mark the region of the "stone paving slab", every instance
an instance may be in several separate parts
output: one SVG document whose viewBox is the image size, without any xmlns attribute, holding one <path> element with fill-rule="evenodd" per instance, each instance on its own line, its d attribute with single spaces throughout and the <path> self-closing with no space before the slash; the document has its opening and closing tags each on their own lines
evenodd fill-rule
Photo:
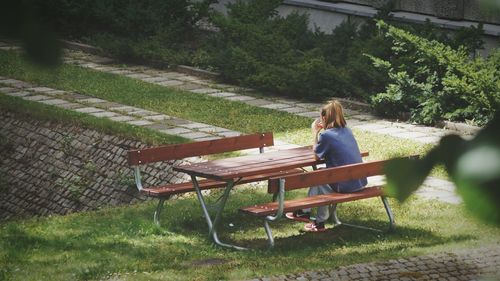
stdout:
<svg viewBox="0 0 500 281">
<path fill-rule="evenodd" d="M 198 138 L 194 140 L 199 141 L 207 141 L 212 140 L 221 139 L 221 137 L 215 136 L 209 136 L 211 137 Z"/>
<path fill-rule="evenodd" d="M 127 74 L 131 74 L 134 72 L 130 70 L 121 69 L 118 69 L 114 70 L 108 71 L 109 73 L 113 74 L 122 75 Z"/>
<path fill-rule="evenodd" d="M 423 137 L 427 137 L 427 135 L 423 133 L 417 132 L 408 131 L 404 132 L 392 134 L 391 135 L 395 137 L 409 139 L 415 139 Z"/>
<path fill-rule="evenodd" d="M 194 129 L 207 128 L 212 126 L 210 125 L 202 123 L 190 122 L 185 124 L 181 124 L 178 126 L 184 127 L 190 129 Z"/>
<path fill-rule="evenodd" d="M 56 105 L 69 103 L 68 101 L 60 99 L 49 99 L 41 101 L 41 103 L 47 104 L 50 105 Z"/>
<path fill-rule="evenodd" d="M 234 131 L 225 131 L 223 132 L 218 132 L 218 135 L 220 135 L 224 137 L 233 137 L 243 135 L 243 133 Z"/>
<path fill-rule="evenodd" d="M 157 114 L 159 115 L 154 115 L 144 116 L 143 118 L 150 121 L 162 121 L 174 118 L 172 117 L 167 115 L 161 114 Z"/>
<path fill-rule="evenodd" d="M 68 103 L 57 104 L 53 106 L 55 106 L 66 109 L 76 109 L 86 107 L 82 105 L 77 103 L 68 102 Z"/>
<path fill-rule="evenodd" d="M 307 111 L 308 111 L 308 109 L 299 107 L 288 107 L 290 108 L 285 108 L 281 110 L 283 111 L 294 114 L 297 113 L 303 113 Z"/>
<path fill-rule="evenodd" d="M 220 98 L 233 97 L 237 95 L 237 94 L 229 92 L 218 92 L 210 94 L 209 93 L 210 96 L 215 97 L 222 97 Z"/>
<path fill-rule="evenodd" d="M 87 98 L 83 99 L 79 99 L 79 102 L 93 104 L 95 104 L 104 103 L 108 101 L 102 99 L 96 98 Z"/>
<path fill-rule="evenodd" d="M 145 120 L 135 120 L 131 121 L 127 121 L 126 123 L 130 124 L 131 125 L 140 126 L 144 126 L 153 124 L 153 122 Z"/>
<path fill-rule="evenodd" d="M 109 118 L 110 120 L 118 122 L 125 122 L 135 120 L 135 118 L 128 116 L 120 115 L 119 115 Z"/>
<path fill-rule="evenodd" d="M 210 133 L 216 133 L 227 132 L 231 131 L 229 129 L 213 126 L 208 126 L 210 127 L 206 127 L 198 128 L 198 130 L 203 132 Z"/>
<path fill-rule="evenodd" d="M 259 106 L 266 105 L 272 102 L 269 101 L 264 99 L 252 99 L 254 100 L 242 101 L 245 103 L 249 105 L 255 106 Z"/>
<path fill-rule="evenodd" d="M 320 117 L 319 116 L 319 112 L 317 111 L 311 111 L 307 112 L 297 113 L 297 115 L 305 117 L 314 118 Z"/>
<path fill-rule="evenodd" d="M 377 133 L 384 134 L 390 134 L 388 135 L 395 134 L 403 133 L 408 132 L 405 130 L 400 128 L 394 127 L 387 127 L 389 128 L 384 128 L 377 130 Z"/>
<path fill-rule="evenodd" d="M 139 79 L 145 82 L 149 82 L 152 83 L 157 82 L 161 82 L 168 81 L 168 79 L 164 77 L 149 77 L 151 78 L 147 78 Z"/>
<path fill-rule="evenodd" d="M 261 106 L 261 107 L 271 109 L 277 109 L 290 108 L 290 105 L 289 104 L 277 103 L 273 103 L 269 104 Z"/>
<path fill-rule="evenodd" d="M 160 76 L 173 79 L 184 76 L 182 73 L 174 72 L 164 72 L 158 75 Z"/>
<path fill-rule="evenodd" d="M 200 132 L 187 132 L 189 133 L 185 133 L 179 134 L 179 136 L 190 139 L 194 140 L 199 139 L 204 139 L 210 137 L 212 137 L 212 135 Z"/>
<path fill-rule="evenodd" d="M 185 128 L 181 128 L 178 127 L 169 129 L 159 131 L 166 134 L 174 135 L 177 135 L 183 133 L 189 133 L 192 131 L 190 130 Z"/>
<path fill-rule="evenodd" d="M 104 118 L 108 118 L 117 116 L 118 114 L 113 112 L 103 111 L 101 112 L 90 113 L 90 115 L 97 117 Z"/>
<path fill-rule="evenodd" d="M 130 106 L 120 105 L 122 106 L 113 107 L 109 108 L 109 110 L 121 112 L 126 112 L 138 111 L 142 110 L 142 109 Z"/>
<path fill-rule="evenodd" d="M 77 93 L 71 92 L 69 92 L 65 94 L 67 97 L 72 99 L 77 100 L 87 99 L 90 97 L 88 96 Z"/>
<path fill-rule="evenodd" d="M 168 81 L 154 83 L 161 86 L 176 86 L 184 84 L 184 82 L 176 80 L 166 80 Z"/>
<path fill-rule="evenodd" d="M 225 99 L 232 101 L 238 101 L 242 102 L 244 101 L 255 100 L 256 98 L 248 96 L 235 95 L 237 96 L 226 97 Z"/>
<path fill-rule="evenodd" d="M 31 101 L 41 101 L 49 99 L 52 99 L 52 97 L 50 97 L 43 95 L 34 95 L 30 96 L 24 96 L 23 99 Z"/>
<path fill-rule="evenodd" d="M 5 93 L 8 94 L 6 95 L 17 97 L 24 97 L 29 96 L 34 94 L 32 92 L 22 91 L 19 92 L 18 88 L 17 90 L 16 88 L 16 92 Z"/>
<path fill-rule="evenodd" d="M 128 74 L 124 75 L 130 78 L 140 79 L 147 78 L 153 78 L 149 75 L 140 73 L 130 73 L 132 74 Z"/>
<path fill-rule="evenodd" d="M 164 121 L 164 122 L 173 126 L 180 126 L 186 124 L 192 123 L 192 121 L 187 120 L 173 117 L 173 118 Z"/>
<path fill-rule="evenodd" d="M 84 113 L 88 113 L 91 114 L 89 113 L 103 112 L 104 110 L 98 108 L 92 107 L 82 107 L 84 108 L 75 109 L 76 112 Z"/>
<path fill-rule="evenodd" d="M 63 95 L 68 93 L 68 92 L 61 90 L 57 90 L 53 89 L 50 91 L 45 92 L 45 94 L 53 96 Z"/>
<path fill-rule="evenodd" d="M 159 113 L 147 110 L 140 110 L 136 111 L 129 111 L 128 114 L 131 115 L 139 117 L 154 116 L 158 116 L 159 114 Z"/>
<path fill-rule="evenodd" d="M 169 129 L 174 128 L 170 126 L 165 124 L 153 124 L 149 125 L 145 126 L 145 127 L 150 129 L 159 131 L 164 130 L 165 130 Z"/>
<path fill-rule="evenodd" d="M 19 91 L 18 89 L 9 87 L 0 87 L 0 92 L 7 94 L 10 93 Z"/>
<path fill-rule="evenodd" d="M 32 91 L 38 93 L 44 93 L 49 92 L 54 90 L 52 88 L 44 87 L 31 87 L 33 88 L 28 88 L 25 90 Z"/>
<path fill-rule="evenodd" d="M 2 84 L 11 86 L 17 88 L 28 88 L 33 86 L 32 84 L 25 82 L 13 79 L 6 79 L 1 81 Z"/>
<path fill-rule="evenodd" d="M 188 91 L 198 89 L 203 87 L 202 85 L 193 83 L 186 83 L 178 86 L 176 87 L 182 90 L 184 90 Z"/>
<path fill-rule="evenodd" d="M 221 90 L 210 88 L 198 88 L 200 89 L 196 89 L 190 90 L 190 92 L 202 94 L 210 94 L 220 92 Z"/>
</svg>

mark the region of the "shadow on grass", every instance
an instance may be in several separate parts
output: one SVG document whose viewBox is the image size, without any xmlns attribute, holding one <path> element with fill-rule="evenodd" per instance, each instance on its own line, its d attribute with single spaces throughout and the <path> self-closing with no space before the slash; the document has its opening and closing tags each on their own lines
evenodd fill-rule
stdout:
<svg viewBox="0 0 500 281">
<path fill-rule="evenodd" d="M 288 254 L 301 251 L 306 247 L 309 251 L 323 248 L 327 245 L 332 248 L 350 246 L 374 245 L 382 241 L 399 245 L 394 247 L 388 247 L 387 252 L 413 247 L 430 247 L 444 244 L 461 242 L 478 238 L 474 235 L 457 233 L 449 235 L 444 235 L 438 231 L 426 230 L 426 225 L 397 225 L 393 231 L 387 231 L 389 226 L 388 219 L 382 204 L 379 199 L 373 199 L 372 203 L 364 204 L 361 209 L 356 206 L 340 206 L 341 222 L 383 230 L 383 233 L 340 225 L 333 227 L 332 223 L 327 224 L 328 231 L 321 233 L 307 233 L 301 231 L 305 223 L 297 223 L 283 218 L 275 222 L 270 223 L 275 242 L 274 252 Z M 267 250 L 267 238 L 263 225 L 263 219 L 249 216 L 236 211 L 242 203 L 246 205 L 254 204 L 258 201 L 269 202 L 268 195 L 252 194 L 253 198 L 248 201 L 245 197 L 236 202 L 229 203 L 218 228 L 218 235 L 221 241 L 261 251 Z M 213 243 L 208 236 L 208 229 L 205 219 L 201 214 L 201 209 L 198 205 L 194 204 L 189 212 L 199 213 L 194 216 L 184 216 L 181 221 L 173 217 L 174 225 L 166 226 L 172 232 L 204 237 L 207 243 Z M 174 205 L 169 208 L 171 212 L 178 213 Z"/>
<path fill-rule="evenodd" d="M 248 192 L 232 197 L 223 216 L 218 235 L 222 241 L 248 247 L 256 251 L 237 252 L 214 247 L 208 236 L 208 229 L 196 197 L 169 201 L 162 216 L 162 227 L 156 227 L 151 219 L 157 202 L 58 217 L 48 218 L 28 222 L 10 223 L 0 227 L 0 267 L 4 268 L 0 275 L 9 276 L 17 265 L 31 265 L 34 272 L 43 271 L 45 275 L 52 273 L 43 269 L 48 264 L 55 265 L 57 273 L 74 273 L 78 280 L 98 279 L 110 272 L 155 271 L 190 272 L 207 271 L 198 267 L 194 261 L 222 258 L 228 261 L 228 265 L 212 265 L 209 278 L 224 279 L 228 276 L 217 275 L 229 271 L 237 264 L 254 264 L 254 268 L 250 266 L 248 270 L 252 272 L 261 267 L 269 268 L 268 258 L 278 258 L 286 265 L 326 250 L 329 256 L 345 260 L 344 263 L 361 261 L 378 257 L 396 257 L 401 250 L 465 241 L 478 238 L 466 231 L 449 234 L 428 230 L 419 224 L 397 226 L 396 231 L 389 233 L 379 233 L 343 226 L 334 227 L 323 233 L 299 233 L 303 225 L 283 219 L 271 225 L 275 238 L 276 248 L 271 252 L 267 252 L 267 242 L 262 219 L 252 218 L 237 211 L 239 207 L 270 200 L 267 194 L 256 192 Z M 366 204 L 361 207 L 342 208 L 342 219 L 346 222 L 382 229 L 388 226 L 383 208 L 379 202 Z M 257 266 L 254 261 L 256 256 L 260 257 Z M 316 261 L 318 267 L 325 261 Z M 215 197 L 208 199 L 214 201 Z"/>
</svg>

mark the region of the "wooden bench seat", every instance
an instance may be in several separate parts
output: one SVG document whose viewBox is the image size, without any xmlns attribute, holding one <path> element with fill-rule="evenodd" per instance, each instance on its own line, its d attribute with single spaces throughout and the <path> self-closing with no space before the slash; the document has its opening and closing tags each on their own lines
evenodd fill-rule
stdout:
<svg viewBox="0 0 500 281">
<path fill-rule="evenodd" d="M 330 205 L 363 199 L 383 196 L 383 191 L 381 186 L 372 187 L 366 188 L 361 191 L 353 193 L 335 193 L 324 195 L 319 195 L 311 197 L 302 198 L 285 201 L 283 212 L 291 212 L 302 209 L 308 208 L 312 208 L 326 205 Z M 268 203 L 251 206 L 244 208 L 240 208 L 241 212 L 251 215 L 258 216 L 265 216 L 275 214 L 279 208 L 279 202 L 271 202 Z"/>
<path fill-rule="evenodd" d="M 336 210 L 337 204 L 370 198 L 379 197 L 381 198 L 389 219 L 389 229 L 392 229 L 394 225 L 394 219 L 388 203 L 387 199 L 384 195 L 382 186 L 367 187 L 358 192 L 350 193 L 334 193 L 290 200 L 285 200 L 285 192 L 287 191 L 325 184 L 330 184 L 384 174 L 384 165 L 388 160 L 382 160 L 322 169 L 299 174 L 285 175 L 269 179 L 268 192 L 274 194 L 278 194 L 278 201 L 266 203 L 245 207 L 240 209 L 241 212 L 254 216 L 260 217 L 264 219 L 264 227 L 267 235 L 270 249 L 274 246 L 274 241 L 270 227 L 268 222 L 277 220 L 281 218 L 285 212 L 289 212 L 297 210 L 322 206 L 331 206 L 331 217 L 335 224 L 341 224 L 337 217 Z M 365 227 L 361 227 L 367 229 L 372 229 Z"/>
</svg>

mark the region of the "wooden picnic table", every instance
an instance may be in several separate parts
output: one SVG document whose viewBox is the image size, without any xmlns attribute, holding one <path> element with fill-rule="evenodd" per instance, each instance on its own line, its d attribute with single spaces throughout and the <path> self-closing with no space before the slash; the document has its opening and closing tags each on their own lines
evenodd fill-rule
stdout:
<svg viewBox="0 0 500 281">
<path fill-rule="evenodd" d="M 246 177 L 289 170 L 292 169 L 312 166 L 312 167 L 325 162 L 322 160 L 316 160 L 311 146 L 295 148 L 253 155 L 248 155 L 193 164 L 176 166 L 172 167 L 175 171 L 182 172 L 190 175 L 198 198 L 202 207 L 209 229 L 209 234 L 217 245 L 239 249 L 245 249 L 235 245 L 223 243 L 219 240 L 216 229 L 230 192 L 232 188 L 239 179 Z M 212 220 L 207 208 L 203 195 L 199 186 L 197 177 L 222 181 L 226 182 L 226 187 L 219 201 L 219 205 L 216 208 L 215 218 Z"/>
</svg>

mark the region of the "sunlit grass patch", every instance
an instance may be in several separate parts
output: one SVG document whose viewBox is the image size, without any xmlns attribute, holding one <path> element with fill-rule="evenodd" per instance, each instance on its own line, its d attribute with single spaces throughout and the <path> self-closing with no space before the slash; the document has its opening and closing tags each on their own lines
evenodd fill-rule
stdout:
<svg viewBox="0 0 500 281">
<path fill-rule="evenodd" d="M 270 195 L 255 187 L 237 187 L 227 204 L 218 234 L 222 240 L 250 247 L 254 250 L 240 252 L 215 247 L 209 239 L 206 224 L 196 198 L 191 196 L 167 202 L 162 218 L 162 226 L 158 227 L 152 223 L 152 215 L 156 201 L 116 208 L 106 208 L 99 211 L 11 222 L 0 225 L 0 266 L 8 280 L 67 280 L 110 279 L 114 276 L 124 280 L 208 280 L 247 279 L 264 276 L 334 268 L 342 265 L 415 255 L 455 248 L 482 246 L 497 242 L 500 235 L 499 230 L 480 224 L 467 215 L 460 206 L 450 205 L 436 201 L 413 198 L 403 205 L 391 200 L 397 224 L 396 231 L 389 233 L 379 233 L 343 226 L 333 227 L 327 223 L 328 232 L 318 234 L 302 233 L 303 224 L 284 219 L 271 224 L 275 237 L 276 247 L 272 252 L 266 252 L 266 237 L 261 220 L 238 212 L 238 207 L 270 201 Z M 387 227 L 388 221 L 381 200 L 374 198 L 340 205 L 338 211 L 341 221 L 381 228 Z M 305 195 L 305 190 L 288 194 L 290 198 Z M 207 199 L 213 203 L 219 195 L 215 192 Z"/>
</svg>

